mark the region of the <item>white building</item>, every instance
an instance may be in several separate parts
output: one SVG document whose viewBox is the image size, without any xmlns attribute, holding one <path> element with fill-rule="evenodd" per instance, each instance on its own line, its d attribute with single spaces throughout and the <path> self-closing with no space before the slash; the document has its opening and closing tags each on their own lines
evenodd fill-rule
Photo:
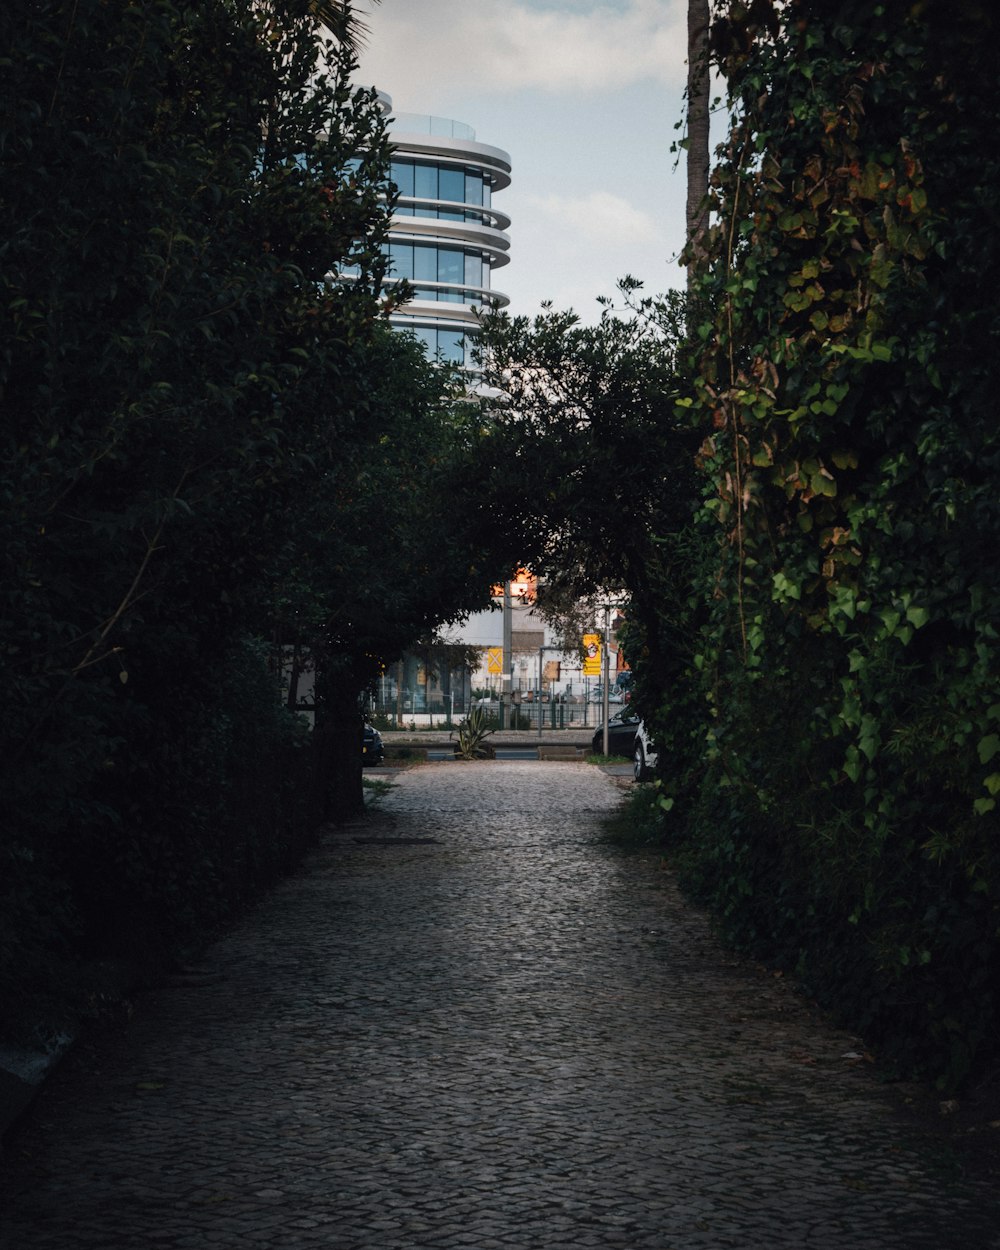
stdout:
<svg viewBox="0 0 1000 1250">
<path fill-rule="evenodd" d="M 507 306 L 509 298 L 492 288 L 492 272 L 509 263 L 509 218 L 493 206 L 493 196 L 511 183 L 511 160 L 503 150 L 476 141 L 474 129 L 462 123 L 430 116 L 401 114 L 390 119 L 389 138 L 393 148 L 391 178 L 400 192 L 391 225 L 388 250 L 391 263 L 389 283 L 406 278 L 414 289 L 414 298 L 390 316 L 396 327 L 413 331 L 425 344 L 429 354 L 459 365 L 468 363 L 467 337 L 476 330 L 478 311 Z"/>
</svg>

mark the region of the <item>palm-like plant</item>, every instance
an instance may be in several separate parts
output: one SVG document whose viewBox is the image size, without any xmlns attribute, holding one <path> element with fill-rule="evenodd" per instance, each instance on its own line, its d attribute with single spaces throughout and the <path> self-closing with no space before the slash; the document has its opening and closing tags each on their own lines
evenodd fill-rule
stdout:
<svg viewBox="0 0 1000 1250">
<path fill-rule="evenodd" d="M 456 745 L 456 753 L 461 759 L 470 760 L 489 758 L 493 755 L 492 748 L 484 745 L 484 739 L 494 731 L 489 725 L 486 710 L 480 706 L 471 709 L 467 717 L 460 724 L 458 730 L 458 741 Z"/>
<path fill-rule="evenodd" d="M 338 42 L 356 51 L 363 47 L 370 29 L 357 15 L 349 0 L 310 0 L 309 9 L 318 20 Z M 379 0 L 372 0 L 377 4 Z"/>
</svg>

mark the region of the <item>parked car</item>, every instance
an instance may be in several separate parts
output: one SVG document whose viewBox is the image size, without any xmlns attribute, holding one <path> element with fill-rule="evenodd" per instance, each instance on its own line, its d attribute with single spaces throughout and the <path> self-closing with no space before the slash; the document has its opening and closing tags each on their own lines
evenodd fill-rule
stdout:
<svg viewBox="0 0 1000 1250">
<path fill-rule="evenodd" d="M 639 718 L 625 709 L 608 718 L 608 754 L 632 758 L 637 729 L 640 724 Z M 594 754 L 600 754 L 604 752 L 603 739 L 603 726 L 599 726 L 592 737 L 592 750 Z"/>
<path fill-rule="evenodd" d="M 633 766 L 635 781 L 645 781 L 651 778 L 656 767 L 658 759 L 658 752 L 643 723 L 640 720 L 635 735 L 633 749 Z"/>
<path fill-rule="evenodd" d="M 377 765 L 382 763 L 384 758 L 384 748 L 380 733 L 371 725 L 366 723 L 364 727 L 362 753 L 362 762 L 363 766 Z"/>
<path fill-rule="evenodd" d="M 609 689 L 609 703 L 619 703 L 626 702 L 624 695 L 616 684 Z M 589 694 L 590 701 L 599 703 L 603 701 L 603 685 L 599 683 L 590 689 Z"/>
<path fill-rule="evenodd" d="M 608 724 L 608 753 L 632 759 L 635 779 L 639 781 L 650 780 L 657 763 L 657 750 L 641 719 L 624 709 L 610 718 Z M 592 737 L 592 753 L 603 754 L 603 726 L 599 726 Z"/>
</svg>

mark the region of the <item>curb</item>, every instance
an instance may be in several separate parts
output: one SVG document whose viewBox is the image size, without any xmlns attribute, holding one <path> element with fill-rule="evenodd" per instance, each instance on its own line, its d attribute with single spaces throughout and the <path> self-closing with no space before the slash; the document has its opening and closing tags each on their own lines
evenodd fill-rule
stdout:
<svg viewBox="0 0 1000 1250">
<path fill-rule="evenodd" d="M 47 1049 L 34 1051 L 10 1046 L 0 1046 L 0 1147 L 6 1134 L 33 1102 L 51 1073 L 76 1041 L 76 1032 L 58 1034 Z"/>
</svg>

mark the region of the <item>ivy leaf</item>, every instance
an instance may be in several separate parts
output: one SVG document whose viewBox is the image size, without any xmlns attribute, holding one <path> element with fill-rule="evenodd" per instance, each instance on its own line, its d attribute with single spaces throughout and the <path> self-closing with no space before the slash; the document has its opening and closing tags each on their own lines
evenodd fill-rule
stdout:
<svg viewBox="0 0 1000 1250">
<path fill-rule="evenodd" d="M 827 471 L 822 469 L 810 477 L 809 481 L 810 487 L 815 495 L 831 498 L 837 496 L 837 484 Z"/>
<path fill-rule="evenodd" d="M 978 748 L 978 752 L 980 763 L 985 764 L 989 762 L 1000 750 L 1000 734 L 991 734 L 984 737 L 979 741 Z"/>
</svg>

